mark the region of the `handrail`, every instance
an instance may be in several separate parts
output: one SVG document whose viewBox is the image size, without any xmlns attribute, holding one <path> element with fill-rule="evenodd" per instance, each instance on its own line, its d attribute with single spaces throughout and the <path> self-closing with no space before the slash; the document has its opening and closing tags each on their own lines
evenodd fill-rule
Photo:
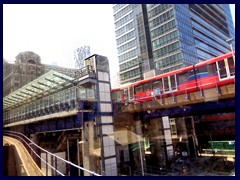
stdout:
<svg viewBox="0 0 240 180">
<path fill-rule="evenodd" d="M 32 147 L 29 145 L 33 143 L 27 143 L 24 139 L 17 135 L 8 133 L 4 133 L 7 134 L 9 134 L 11 137 L 11 135 L 21 139 L 31 150 L 40 160 L 41 158 L 41 162 L 42 161 L 53 169 L 61 175 L 64 176 L 66 175 L 63 174 L 48 163 L 37 154 L 36 151 L 34 151 Z"/>
<path fill-rule="evenodd" d="M 60 157 L 42 148 L 36 144 L 23 134 L 18 132 L 6 130 L 4 130 L 4 134 L 7 134 L 11 136 L 11 135 L 19 138 L 32 150 L 37 157 L 41 159 L 44 163 L 48 165 L 57 172 L 61 175 L 64 176 L 64 174 L 63 174 L 57 170 L 52 166 L 49 164 L 39 156 L 36 152 L 36 150 L 35 152 L 31 146 L 30 148 L 30 144 L 33 145 L 39 149 L 50 155 L 59 159 L 70 165 L 71 165 L 79 169 L 89 173 L 90 174 L 94 176 L 102 176 L 98 174 L 82 167 L 75 164 Z M 31 143 L 27 143 L 22 137 L 18 136 L 19 135 L 20 135 L 24 137 L 24 138 L 30 142 Z M 17 133 L 18 135 L 16 135 Z"/>
</svg>

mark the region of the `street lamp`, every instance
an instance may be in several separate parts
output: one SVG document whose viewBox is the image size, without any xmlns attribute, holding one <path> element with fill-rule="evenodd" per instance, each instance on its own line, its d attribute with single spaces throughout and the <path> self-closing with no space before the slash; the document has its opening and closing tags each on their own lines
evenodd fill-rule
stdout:
<svg viewBox="0 0 240 180">
<path fill-rule="evenodd" d="M 235 62 L 235 57 L 233 49 L 232 40 L 233 42 L 234 38 L 230 38 L 225 41 L 228 43 L 229 43 L 231 50 L 234 62 Z"/>
</svg>

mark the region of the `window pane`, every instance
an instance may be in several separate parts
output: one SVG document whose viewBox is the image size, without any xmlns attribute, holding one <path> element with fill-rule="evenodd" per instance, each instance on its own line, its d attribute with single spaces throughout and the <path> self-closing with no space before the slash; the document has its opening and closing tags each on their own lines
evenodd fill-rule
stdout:
<svg viewBox="0 0 240 180">
<path fill-rule="evenodd" d="M 135 93 L 143 92 L 142 91 L 142 86 L 139 86 L 135 87 Z"/>
<path fill-rule="evenodd" d="M 166 92 L 170 91 L 169 90 L 168 77 L 165 77 L 163 78 L 164 82 L 164 91 Z"/>
<path fill-rule="evenodd" d="M 171 86 L 171 90 L 176 90 L 178 88 L 176 86 L 175 75 L 171 75 L 173 76 L 170 76 Z"/>
<path fill-rule="evenodd" d="M 230 76 L 235 76 L 235 63 L 234 65 L 233 57 L 229 57 L 231 58 L 228 58 L 228 62 L 230 74 Z"/>
<path fill-rule="evenodd" d="M 221 78 L 226 78 L 227 76 L 227 74 L 225 66 L 223 59 L 222 61 L 219 61 L 218 63 L 220 78 L 223 79 Z"/>
</svg>

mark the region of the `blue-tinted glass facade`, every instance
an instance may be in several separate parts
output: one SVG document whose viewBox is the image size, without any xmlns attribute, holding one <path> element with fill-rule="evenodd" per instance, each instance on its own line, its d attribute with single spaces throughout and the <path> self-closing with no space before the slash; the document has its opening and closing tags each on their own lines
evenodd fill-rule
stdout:
<svg viewBox="0 0 240 180">
<path fill-rule="evenodd" d="M 146 70 L 153 69 L 157 69 L 159 73 L 167 72 L 200 62 L 213 57 L 226 53 L 230 51 L 230 46 L 226 40 L 231 37 L 235 37 L 234 29 L 230 9 L 228 4 L 162 4 L 132 5 L 134 4 L 122 5 L 113 5 L 116 30 L 116 37 L 118 48 L 118 54 L 120 69 L 120 77 L 121 83 L 132 82 L 143 78 L 142 73 Z M 141 62 L 145 62 L 145 70 L 143 65 Z M 235 42 L 233 42 L 233 46 L 235 46 Z"/>
<path fill-rule="evenodd" d="M 143 60 L 149 59 L 149 50 L 148 46 L 151 46 L 150 37 L 147 38 L 147 33 L 146 29 L 148 28 L 146 24 L 147 21 L 146 5 L 136 4 L 115 4 L 113 6 L 116 40 L 117 44 L 118 56 L 120 71 L 120 80 L 121 84 L 132 82 L 142 79 L 143 64 L 142 61 Z M 149 68 L 149 65 L 145 66 Z"/>
</svg>

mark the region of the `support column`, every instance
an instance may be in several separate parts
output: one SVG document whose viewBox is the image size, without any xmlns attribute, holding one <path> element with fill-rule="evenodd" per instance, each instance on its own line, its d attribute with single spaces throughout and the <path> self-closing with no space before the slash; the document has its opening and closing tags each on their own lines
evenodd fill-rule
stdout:
<svg viewBox="0 0 240 180">
<path fill-rule="evenodd" d="M 176 143 L 176 149 L 181 156 L 183 151 L 184 152 L 185 151 L 189 153 L 188 142 L 187 131 L 186 127 L 185 118 L 181 117 L 177 118 L 176 119 L 176 126 L 178 138 L 178 143 Z"/>
<path fill-rule="evenodd" d="M 91 72 L 95 72 L 94 77 L 97 79 L 94 83 L 96 86 L 94 97 L 97 101 L 93 109 L 97 115 L 94 119 L 95 122 L 91 121 L 88 122 L 89 132 L 88 134 L 83 128 L 83 140 L 86 141 L 88 135 L 89 139 L 94 139 L 93 143 L 88 142 L 89 143 L 84 142 L 84 156 L 87 155 L 84 159 L 84 168 L 91 170 L 97 170 L 98 172 L 99 166 L 99 160 L 100 162 L 101 174 L 109 176 L 117 176 L 117 168 L 116 155 L 114 135 L 114 130 L 112 112 L 111 87 L 110 82 L 109 63 L 107 57 L 95 54 L 85 59 L 85 64 L 91 67 Z M 91 165 L 88 165 L 89 161 L 92 165 L 96 165 L 94 169 L 91 169 Z M 100 141 L 100 145 L 96 143 L 98 140 Z M 90 132 L 90 127 L 92 127 L 92 132 Z M 92 135 L 95 137 L 89 137 Z M 94 142 L 95 144 L 91 147 Z"/>
<path fill-rule="evenodd" d="M 189 156 L 194 157 L 196 157 L 198 154 L 198 142 L 195 130 L 194 121 L 194 119 L 191 115 L 190 117 L 186 117 L 185 120 L 186 125 L 186 129 L 188 140 L 188 150 L 189 152 L 188 151 Z"/>
<path fill-rule="evenodd" d="M 145 158 L 144 141 L 142 129 L 142 121 L 140 120 L 135 120 L 134 119 L 133 124 L 131 127 L 131 134 L 130 141 L 132 144 L 130 150 L 133 156 L 134 164 L 135 168 L 133 168 L 137 171 L 137 175 L 145 176 L 145 169 L 146 165 Z"/>
<path fill-rule="evenodd" d="M 117 171 L 116 152 L 115 148 L 114 131 L 112 112 L 112 105 L 110 87 L 109 76 L 108 72 L 102 72 L 98 71 L 98 77 L 99 97 L 99 111 L 100 115 L 99 117 L 99 121 L 101 125 L 100 128 L 100 132 L 102 133 L 101 148 L 101 155 L 102 165 L 103 175 L 110 176 L 117 176 Z"/>
<path fill-rule="evenodd" d="M 167 164 L 169 160 L 171 160 L 174 154 L 173 149 L 172 136 L 171 134 L 170 121 L 168 116 L 163 116 L 165 117 L 162 117 L 163 126 L 164 136 L 164 148 L 166 159 Z"/>
<path fill-rule="evenodd" d="M 164 167 L 166 164 L 167 155 L 166 154 L 166 148 L 163 123 L 161 118 L 153 118 L 155 119 L 150 119 L 148 123 L 145 123 L 146 129 L 147 127 L 146 134 L 146 135 L 149 139 L 149 141 L 151 145 L 150 151 L 151 151 L 150 159 L 151 164 L 149 164 L 149 166 L 162 167 Z"/>
<path fill-rule="evenodd" d="M 116 155 L 116 149 L 114 137 L 114 132 L 113 119 L 112 115 L 113 113 L 112 108 L 111 91 L 110 78 L 109 67 L 109 63 L 107 58 L 103 56 L 96 55 L 95 59 L 96 63 L 97 81 L 97 91 L 99 94 L 98 93 L 100 119 L 101 125 L 100 130 L 102 137 L 101 144 L 102 142 L 101 147 L 102 151 L 101 152 L 102 156 L 101 158 L 102 164 L 103 174 L 109 176 L 117 176 L 118 172 L 117 168 Z"/>
<path fill-rule="evenodd" d="M 85 122 L 83 120 L 82 138 L 83 144 L 82 148 L 83 147 L 82 151 L 83 157 L 83 167 L 86 169 L 93 171 L 95 171 L 94 168 L 94 163 L 96 162 L 92 162 L 93 148 L 94 141 L 93 140 L 93 121 Z M 84 171 L 84 176 L 90 176 L 90 174 L 89 173 Z"/>
<path fill-rule="evenodd" d="M 192 132 L 194 147 L 195 153 L 195 157 L 197 157 L 200 153 L 199 154 L 199 149 L 198 138 L 197 138 L 195 126 L 194 120 L 192 117 L 192 125 L 193 131 Z"/>
</svg>

